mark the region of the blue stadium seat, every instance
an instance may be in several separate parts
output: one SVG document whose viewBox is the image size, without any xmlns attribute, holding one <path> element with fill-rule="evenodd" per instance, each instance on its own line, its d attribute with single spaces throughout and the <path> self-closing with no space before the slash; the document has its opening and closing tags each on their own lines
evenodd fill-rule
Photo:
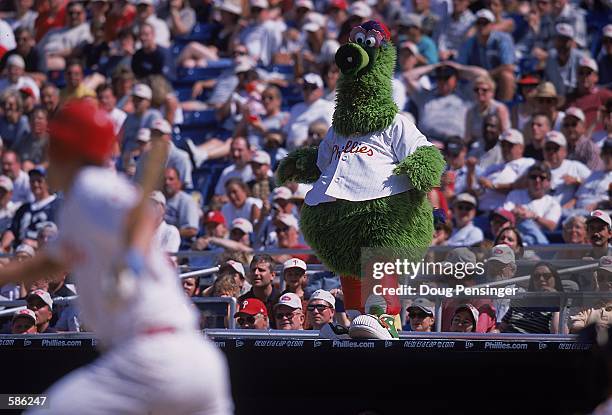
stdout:
<svg viewBox="0 0 612 415">
<path fill-rule="evenodd" d="M 184 111 L 184 117 L 183 126 L 207 126 L 216 125 L 217 121 L 215 117 L 215 110 L 205 110 L 203 111 Z"/>
<path fill-rule="evenodd" d="M 199 68 L 177 68 L 177 82 L 181 84 L 192 83 L 197 81 L 217 78 L 222 72 L 231 67 L 231 60 L 229 66 L 227 60 L 210 62 L 207 67 Z"/>
<path fill-rule="evenodd" d="M 201 167 L 193 172 L 194 189 L 199 191 L 201 193 L 204 203 L 208 203 L 210 199 L 214 194 L 214 188 L 224 168 L 230 164 L 224 161 L 211 161 L 206 163 Z"/>
<path fill-rule="evenodd" d="M 50 83 L 51 82 L 61 89 L 61 88 L 65 87 L 66 83 L 64 76 L 64 71 L 62 70 L 56 70 L 54 71 L 48 71 L 47 74 L 47 79 Z"/>
</svg>

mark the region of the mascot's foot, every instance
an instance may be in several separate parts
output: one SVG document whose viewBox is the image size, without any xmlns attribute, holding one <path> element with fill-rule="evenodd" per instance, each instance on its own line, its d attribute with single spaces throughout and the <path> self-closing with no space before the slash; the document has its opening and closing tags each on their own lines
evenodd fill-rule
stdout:
<svg viewBox="0 0 612 415">
<path fill-rule="evenodd" d="M 328 323 L 321 328 L 319 332 L 319 337 L 324 339 L 339 340 L 347 340 L 351 338 L 349 334 L 349 330 L 345 327 L 341 325 L 337 325 L 332 323 Z"/>
<path fill-rule="evenodd" d="M 379 316 L 370 314 L 365 314 L 357 317 L 353 320 L 349 330 L 350 337 L 353 339 L 383 339 L 385 340 L 398 339 L 399 335 L 397 330 L 394 325 L 395 321 L 395 317 L 390 315 L 384 314 Z"/>
</svg>

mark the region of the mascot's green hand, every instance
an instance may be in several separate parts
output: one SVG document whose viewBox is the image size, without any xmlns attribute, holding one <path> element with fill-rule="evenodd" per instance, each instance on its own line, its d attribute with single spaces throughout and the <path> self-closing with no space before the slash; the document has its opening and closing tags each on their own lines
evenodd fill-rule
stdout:
<svg viewBox="0 0 612 415">
<path fill-rule="evenodd" d="M 446 163 L 440 151 L 435 146 L 421 146 L 413 153 L 400 162 L 394 170 L 394 174 L 399 175 L 404 174 L 408 175 L 410 182 L 415 189 L 424 192 L 428 192 L 434 187 L 439 186 L 442 173 L 445 167 Z"/>
<path fill-rule="evenodd" d="M 281 186 L 287 182 L 310 183 L 317 181 L 321 173 L 316 163 L 317 161 L 318 147 L 308 147 L 295 150 L 286 156 L 280 163 L 277 169 L 276 176 L 278 182 Z"/>
</svg>

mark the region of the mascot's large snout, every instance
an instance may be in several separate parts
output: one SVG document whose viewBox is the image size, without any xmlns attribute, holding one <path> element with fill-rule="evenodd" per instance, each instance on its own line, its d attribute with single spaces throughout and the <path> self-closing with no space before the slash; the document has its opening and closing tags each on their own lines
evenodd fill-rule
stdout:
<svg viewBox="0 0 612 415">
<path fill-rule="evenodd" d="M 370 60 L 367 52 L 360 46 L 354 43 L 348 43 L 339 48 L 335 56 L 335 61 L 341 72 L 346 75 L 353 75 L 357 73 L 368 66 Z"/>
</svg>

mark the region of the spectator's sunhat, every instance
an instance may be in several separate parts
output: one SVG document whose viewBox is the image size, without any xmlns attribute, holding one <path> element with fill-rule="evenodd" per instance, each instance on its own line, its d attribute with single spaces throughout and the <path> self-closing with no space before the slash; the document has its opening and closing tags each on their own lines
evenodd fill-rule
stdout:
<svg viewBox="0 0 612 415">
<path fill-rule="evenodd" d="M 587 219 L 587 223 L 591 221 L 598 220 L 602 221 L 607 224 L 610 229 L 612 229 L 612 220 L 609 215 L 609 214 L 602 210 L 594 210 Z"/>
<path fill-rule="evenodd" d="M 491 255 L 487 261 L 496 261 L 500 262 L 504 264 L 515 263 L 515 256 L 514 252 L 508 245 L 504 244 L 500 244 L 493 247 L 491 251 Z"/>
<path fill-rule="evenodd" d="M 245 272 L 243 264 L 237 261 L 233 260 L 230 260 L 226 261 L 227 266 L 228 265 L 244 278 L 245 276 Z"/>
<path fill-rule="evenodd" d="M 149 197 L 152 200 L 164 206 L 166 206 L 166 199 L 162 192 L 161 192 L 157 190 L 152 192 L 151 193 Z"/>
<path fill-rule="evenodd" d="M 469 248 L 465 247 L 458 247 L 451 250 L 447 255 L 444 262 L 451 263 L 476 263 L 477 259 L 474 253 Z"/>
<path fill-rule="evenodd" d="M 495 17 L 493 13 L 490 10 L 486 9 L 480 9 L 476 14 L 477 21 L 478 20 L 486 20 L 490 23 L 496 22 L 495 21 Z"/>
<path fill-rule="evenodd" d="M 302 260 L 298 258 L 291 258 L 283 263 L 283 272 L 288 269 L 293 268 L 297 268 L 301 269 L 305 271 L 307 270 L 307 266 L 305 262 Z"/>
<path fill-rule="evenodd" d="M 509 221 L 512 225 L 513 226 L 515 226 L 516 222 L 516 220 L 515 216 L 512 212 L 502 208 L 498 208 L 490 212 L 489 219 L 491 219 L 494 217 L 500 217 L 504 219 L 505 221 Z"/>
<path fill-rule="evenodd" d="M 267 9 L 269 6 L 269 4 L 267 0 L 249 0 L 250 6 L 253 7 L 264 9 Z"/>
<path fill-rule="evenodd" d="M 538 85 L 536 89 L 535 98 L 555 98 L 557 101 L 557 106 L 561 106 L 563 102 L 565 97 L 557 95 L 556 87 L 550 82 L 543 82 Z"/>
<path fill-rule="evenodd" d="M 598 66 L 597 62 L 593 59 L 586 56 L 584 56 L 579 59 L 578 65 L 579 69 L 580 67 L 584 67 L 588 68 L 597 73 L 599 72 Z"/>
<path fill-rule="evenodd" d="M 366 2 L 362 1 L 357 1 L 349 6 L 347 15 L 352 16 L 357 16 L 362 18 L 366 18 L 370 17 L 372 13 L 372 9 L 370 7 Z"/>
<path fill-rule="evenodd" d="M 284 200 L 289 200 L 291 199 L 293 195 L 290 189 L 284 186 L 280 186 L 280 187 L 275 188 L 272 193 L 271 198 L 273 200 L 281 199 Z"/>
<path fill-rule="evenodd" d="M 258 314 L 262 314 L 267 317 L 268 315 L 266 307 L 264 303 L 260 300 L 256 298 L 249 298 L 240 302 L 238 311 L 234 314 L 234 318 L 239 317 L 241 314 L 244 315 L 254 316 Z"/>
<path fill-rule="evenodd" d="M 260 164 L 270 165 L 271 164 L 271 160 L 270 156 L 267 152 L 262 150 L 257 150 L 254 154 L 251 160 L 251 162 L 257 163 Z"/>
<path fill-rule="evenodd" d="M 164 135 L 171 135 L 172 133 L 172 129 L 169 123 L 164 119 L 158 119 L 153 122 L 151 129 L 151 131 L 158 131 Z"/>
<path fill-rule="evenodd" d="M 22 253 L 27 255 L 31 257 L 35 257 L 35 251 L 33 247 L 29 245 L 25 244 L 20 244 L 15 250 L 15 255 Z"/>
<path fill-rule="evenodd" d="M 53 306 L 53 301 L 49 293 L 48 292 L 41 289 L 37 289 L 29 293 L 27 297 L 26 296 L 26 300 L 31 298 L 33 297 L 37 297 L 41 299 L 44 303 L 48 305 L 51 310 Z"/>
<path fill-rule="evenodd" d="M 602 30 L 602 36 L 605 38 L 612 38 L 612 24 L 609 24 L 605 26 L 604 27 Z"/>
<path fill-rule="evenodd" d="M 545 143 L 551 142 L 560 146 L 561 147 L 567 147 L 567 141 L 565 137 L 561 132 L 555 131 L 549 131 L 545 136 Z"/>
<path fill-rule="evenodd" d="M 204 221 L 205 224 L 211 223 L 222 224 L 226 225 L 226 221 L 223 215 L 220 211 L 212 210 L 214 211 L 209 211 L 206 215 Z"/>
<path fill-rule="evenodd" d="M 149 142 L 151 138 L 151 130 L 147 128 L 140 128 L 138 131 L 136 138 L 138 142 L 139 141 L 145 143 Z"/>
<path fill-rule="evenodd" d="M 224 11 L 238 16 L 242 15 L 242 5 L 240 1 L 236 0 L 223 0 L 216 6 L 219 10 Z"/>
<path fill-rule="evenodd" d="M 409 49 L 412 54 L 416 56 L 419 55 L 418 48 L 413 42 L 409 41 L 405 41 L 400 44 L 400 50 Z"/>
<path fill-rule="evenodd" d="M 412 13 L 405 13 L 399 18 L 398 22 L 398 26 L 403 26 L 408 28 L 411 27 L 415 27 L 421 29 L 422 27 L 422 19 L 419 15 Z"/>
<path fill-rule="evenodd" d="M 36 324 L 36 316 L 35 312 L 31 310 L 26 308 L 27 309 L 21 309 L 14 313 L 12 319 L 13 321 L 17 319 L 17 318 L 21 318 L 23 317 L 31 319 L 33 322 L 33 324 Z"/>
<path fill-rule="evenodd" d="M 564 37 L 571 39 L 574 39 L 575 35 L 575 34 L 574 30 L 572 26 L 566 23 L 559 23 L 555 25 L 555 32 L 557 36 Z"/>
<path fill-rule="evenodd" d="M 458 195 L 457 195 L 452 205 L 456 205 L 460 203 L 468 203 L 477 208 L 478 204 L 477 200 L 474 196 L 469 193 L 462 193 Z"/>
<path fill-rule="evenodd" d="M 600 258 L 598 265 L 598 269 L 601 269 L 610 272 L 612 272 L 612 256 L 604 256 Z"/>
<path fill-rule="evenodd" d="M 284 293 L 279 299 L 278 303 L 274 305 L 274 309 L 275 309 L 281 305 L 284 305 L 294 309 L 301 309 L 302 307 L 302 303 L 300 298 L 297 294 L 293 293 Z"/>
<path fill-rule="evenodd" d="M 10 192 L 13 191 L 13 183 L 11 179 L 8 176 L 2 175 L 0 177 L 0 188 L 2 188 L 6 190 L 6 192 Z"/>
<path fill-rule="evenodd" d="M 420 310 L 433 317 L 434 315 L 434 306 L 435 306 L 433 302 L 425 298 L 416 298 L 409 307 L 405 310 L 409 313 L 412 311 L 409 310 Z"/>
<path fill-rule="evenodd" d="M 514 144 L 519 144 L 524 145 L 524 139 L 523 134 L 519 131 L 515 129 L 511 128 L 509 128 L 500 134 L 499 138 L 499 142 L 504 141 Z"/>
<path fill-rule="evenodd" d="M 319 88 L 323 88 L 324 84 L 322 79 L 319 74 L 312 73 L 308 73 L 303 76 L 304 85 L 305 84 L 315 85 Z"/>
<path fill-rule="evenodd" d="M 311 295 L 309 299 L 309 303 L 315 300 L 322 300 L 327 302 L 333 308 L 335 308 L 335 303 L 336 301 L 334 296 L 328 291 L 322 289 L 318 289 Z"/>
<path fill-rule="evenodd" d="M 152 98 L 152 92 L 151 88 L 147 85 L 142 83 L 137 83 L 139 84 L 134 85 L 132 93 L 133 96 L 143 99 L 151 100 Z"/>
<path fill-rule="evenodd" d="M 299 230 L 299 225 L 298 221 L 294 215 L 290 214 L 282 214 L 278 215 L 277 220 L 287 226 L 295 228 L 297 230 Z"/>
<path fill-rule="evenodd" d="M 231 229 L 238 229 L 244 233 L 249 234 L 253 232 L 253 226 L 250 221 L 244 218 L 237 218 L 232 221 L 232 224 Z"/>
<path fill-rule="evenodd" d="M 455 310 L 453 314 L 453 316 L 462 310 L 466 310 L 469 312 L 473 319 L 474 330 L 472 331 L 476 331 L 476 326 L 478 322 L 480 312 L 471 304 L 467 303 L 466 304 L 462 304 L 458 306 Z"/>
<path fill-rule="evenodd" d="M 23 57 L 18 54 L 14 54 L 10 56 L 9 56 L 6 62 L 7 65 L 14 66 L 18 67 L 24 70 L 26 66 Z"/>
<path fill-rule="evenodd" d="M 569 107 L 565 112 L 565 117 L 569 116 L 574 117 L 583 122 L 586 120 L 585 114 L 584 113 L 580 108 L 574 107 Z"/>
</svg>

